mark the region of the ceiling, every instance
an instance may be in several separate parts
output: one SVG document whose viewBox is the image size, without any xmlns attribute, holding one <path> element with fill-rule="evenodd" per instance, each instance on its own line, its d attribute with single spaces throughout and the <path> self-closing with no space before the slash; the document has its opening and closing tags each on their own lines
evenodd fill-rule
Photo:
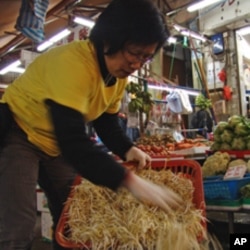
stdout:
<svg viewBox="0 0 250 250">
<path fill-rule="evenodd" d="M 50 37 L 54 34 L 68 26 L 72 19 L 75 15 L 84 17 L 93 18 L 104 9 L 111 0 L 50 0 L 46 15 L 44 26 L 45 39 Z M 16 53 L 22 49 L 32 49 L 35 44 L 14 27 L 18 16 L 22 0 L 0 0 L 0 14 L 1 18 L 0 27 L 0 61 L 4 60 L 6 56 Z M 186 7 L 191 3 L 196 1 L 192 0 L 154 0 L 164 14 L 169 13 L 170 15 L 165 18 L 179 24 L 186 24 L 195 18 L 196 13 L 191 14 L 186 11 Z M 31 2 L 35 0 L 28 0 Z"/>
</svg>

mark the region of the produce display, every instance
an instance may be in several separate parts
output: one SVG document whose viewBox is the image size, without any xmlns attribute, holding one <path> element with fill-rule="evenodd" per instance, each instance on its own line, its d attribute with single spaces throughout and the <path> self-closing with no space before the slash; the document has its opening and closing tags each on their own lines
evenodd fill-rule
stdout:
<svg viewBox="0 0 250 250">
<path fill-rule="evenodd" d="M 181 173 L 175 174 L 170 170 L 166 170 L 162 169 L 158 171 L 151 169 L 136 170 L 138 175 L 162 185 L 166 184 L 180 195 L 186 202 L 187 206 L 181 207 L 177 210 L 167 213 L 161 209 L 150 204 L 140 202 L 136 199 L 125 189 L 121 189 L 116 193 L 104 187 L 97 186 L 83 179 L 82 182 L 74 187 L 74 192 L 69 202 L 68 218 L 66 228 L 69 228 L 65 234 L 68 241 L 79 243 L 87 249 L 113 249 L 144 250 L 142 249 L 160 250 L 164 249 L 169 250 L 197 250 L 208 249 L 205 241 L 199 241 L 197 236 L 206 235 L 205 228 L 201 225 L 201 220 L 206 220 L 203 216 L 201 210 L 196 209 L 192 201 L 194 188 L 192 181 L 187 178 Z"/>
<path fill-rule="evenodd" d="M 200 108 L 202 109 L 206 109 L 211 107 L 212 106 L 212 102 L 211 99 L 207 98 L 202 94 L 199 94 L 195 99 L 195 105 Z"/>
<path fill-rule="evenodd" d="M 222 152 L 218 151 L 213 154 L 207 157 L 207 158 L 203 164 L 202 169 L 202 173 L 204 178 L 218 175 L 223 175 L 225 174 L 229 167 L 238 166 L 246 166 L 247 168 L 247 172 L 250 173 L 250 160 L 238 159 L 231 159 L 230 155 L 226 152 Z"/>
<path fill-rule="evenodd" d="M 157 135 L 145 136 L 141 137 L 137 139 L 136 144 L 138 148 L 147 153 L 151 156 L 154 157 L 166 157 L 172 154 L 173 151 L 191 148 L 194 147 L 199 147 L 206 146 L 210 144 L 210 142 L 203 139 L 185 139 L 177 143 L 171 134 L 155 134 Z"/>
<path fill-rule="evenodd" d="M 225 152 L 224 153 L 217 151 L 219 152 L 216 152 L 212 155 L 208 156 L 204 163 L 203 162 L 202 171 L 203 177 L 207 177 L 217 175 L 225 174 L 228 168 L 228 165 L 231 159 L 229 154 Z"/>
<path fill-rule="evenodd" d="M 220 150 L 250 150 L 250 120 L 247 118 L 242 116 L 236 115 L 232 115 L 234 116 L 229 117 L 228 121 L 223 122 L 219 122 L 214 132 L 214 142 L 211 146 L 211 150 L 215 151 Z"/>
</svg>

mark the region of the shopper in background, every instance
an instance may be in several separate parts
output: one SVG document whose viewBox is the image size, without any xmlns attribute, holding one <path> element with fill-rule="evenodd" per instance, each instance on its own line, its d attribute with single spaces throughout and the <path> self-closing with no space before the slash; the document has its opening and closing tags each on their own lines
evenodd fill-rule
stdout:
<svg viewBox="0 0 250 250">
<path fill-rule="evenodd" d="M 47 196 L 55 228 L 75 177 L 79 174 L 97 185 L 103 185 L 115 191 L 120 187 L 126 187 L 138 200 L 146 200 L 166 210 L 182 204 L 179 196 L 169 189 L 161 187 L 141 178 L 118 163 L 108 154 L 98 149 L 86 134 L 85 125 L 91 121 L 98 135 L 106 146 L 124 160 L 129 161 L 133 160 L 138 161 L 138 166 L 143 167 L 150 161 L 150 157 L 135 147 L 120 127 L 117 114 L 127 81 L 127 77 L 152 58 L 163 45 L 167 37 L 167 33 L 164 21 L 157 9 L 150 0 L 114 0 L 99 17 L 87 40 L 77 41 L 51 49 L 35 59 L 21 76 L 14 81 L 6 90 L 2 98 L 4 108 L 9 107 L 13 121 L 5 137 L 0 157 L 0 250 L 24 250 L 31 249 L 34 228 L 36 220 L 36 188 L 37 182 Z M 53 240 L 54 249 L 63 249 Z"/>
</svg>

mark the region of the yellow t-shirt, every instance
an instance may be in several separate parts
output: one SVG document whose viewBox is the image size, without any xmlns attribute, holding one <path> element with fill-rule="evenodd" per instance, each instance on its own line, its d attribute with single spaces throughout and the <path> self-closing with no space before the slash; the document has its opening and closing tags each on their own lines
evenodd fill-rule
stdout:
<svg viewBox="0 0 250 250">
<path fill-rule="evenodd" d="M 3 96 L 2 101 L 8 103 L 18 124 L 26 133 L 30 142 L 37 146 L 43 151 L 52 156 L 56 156 L 61 153 L 56 142 L 52 124 L 49 116 L 48 109 L 44 101 L 47 99 L 51 99 L 58 103 L 74 109 L 80 112 L 84 115 L 86 121 L 88 122 L 93 120 L 100 116 L 103 112 L 114 113 L 118 112 L 120 107 L 120 102 L 124 94 L 124 90 L 128 79 L 117 79 L 117 83 L 112 86 L 106 87 L 102 78 L 96 54 L 93 45 L 88 39 L 84 41 L 75 41 L 63 46 L 57 47 L 50 50 L 36 58 L 29 66 L 26 71 L 7 88 Z"/>
</svg>

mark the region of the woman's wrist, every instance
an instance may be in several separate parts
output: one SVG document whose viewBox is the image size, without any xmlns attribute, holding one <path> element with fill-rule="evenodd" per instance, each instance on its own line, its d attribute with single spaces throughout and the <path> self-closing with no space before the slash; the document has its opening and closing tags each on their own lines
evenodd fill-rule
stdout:
<svg viewBox="0 0 250 250">
<path fill-rule="evenodd" d="M 129 184 L 133 178 L 133 174 L 131 170 L 127 170 L 125 174 L 124 178 L 122 182 L 122 186 L 126 187 L 127 189 L 129 185 Z"/>
</svg>

